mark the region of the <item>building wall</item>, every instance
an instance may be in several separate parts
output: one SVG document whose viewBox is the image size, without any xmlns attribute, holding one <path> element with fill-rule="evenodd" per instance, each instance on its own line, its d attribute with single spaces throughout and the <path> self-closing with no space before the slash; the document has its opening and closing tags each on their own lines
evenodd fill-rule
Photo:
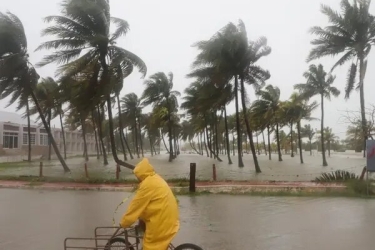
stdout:
<svg viewBox="0 0 375 250">
<path fill-rule="evenodd" d="M 0 122 L 0 156 L 9 155 L 28 155 L 28 130 L 27 125 L 23 125 L 9 122 Z M 49 147 L 48 144 L 48 136 L 44 127 L 31 126 L 32 146 L 32 155 L 41 155 L 48 156 Z M 69 131 L 65 130 L 66 148 L 68 154 L 78 154 L 83 153 L 84 144 L 81 131 Z M 57 128 L 51 128 L 51 132 L 62 155 L 64 151 L 63 140 L 61 129 Z M 86 140 L 89 153 L 95 153 L 95 139 L 93 134 L 86 134 Z M 52 146 L 52 154 L 55 154 Z M 13 142 L 17 139 L 17 143 Z"/>
</svg>

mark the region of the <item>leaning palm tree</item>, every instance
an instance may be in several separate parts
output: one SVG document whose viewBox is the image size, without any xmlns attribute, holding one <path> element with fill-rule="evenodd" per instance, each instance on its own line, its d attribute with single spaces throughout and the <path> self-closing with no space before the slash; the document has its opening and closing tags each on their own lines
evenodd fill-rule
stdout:
<svg viewBox="0 0 375 250">
<path fill-rule="evenodd" d="M 59 87 L 57 83 L 50 77 L 42 78 L 40 82 L 36 85 L 35 94 L 39 101 L 40 108 L 41 108 L 44 114 L 47 118 L 48 126 L 51 127 L 51 121 L 58 116 L 61 109 L 61 105 L 59 95 L 60 95 L 59 91 Z M 51 160 L 51 139 L 49 136 L 49 142 L 48 140 L 49 148 L 48 160 Z M 37 114 L 39 109 L 35 106 L 30 109 L 31 114 Z"/>
<path fill-rule="evenodd" d="M 59 151 L 56 143 L 52 136 L 50 128 L 41 109 L 37 98 L 34 91 L 39 77 L 34 68 L 29 61 L 27 49 L 27 41 L 22 23 L 17 16 L 11 13 L 4 14 L 0 12 L 0 96 L 5 97 L 12 95 L 12 99 L 15 101 L 19 98 L 25 96 L 30 95 L 36 106 L 44 126 L 48 134 L 51 139 L 51 143 L 57 156 L 66 172 L 70 171 Z"/>
<path fill-rule="evenodd" d="M 320 95 L 321 103 L 320 101 L 321 109 L 321 135 L 323 166 L 328 166 L 326 159 L 325 153 L 324 136 L 324 98 L 330 100 L 332 96 L 336 97 L 339 96 L 340 92 L 337 88 L 333 87 L 332 85 L 335 79 L 335 77 L 331 75 L 327 75 L 327 74 L 324 70 L 323 66 L 321 64 L 317 66 L 315 65 L 310 65 L 309 70 L 304 73 L 304 77 L 306 78 L 307 82 L 303 84 L 297 84 L 293 87 L 300 91 L 302 98 L 308 99 L 316 95 Z"/>
<path fill-rule="evenodd" d="M 173 90 L 173 74 L 170 72 L 168 78 L 163 72 L 159 72 L 149 77 L 149 79 L 144 82 L 146 86 L 142 97 L 144 106 L 151 105 L 155 108 L 157 106 L 161 106 L 165 108 L 167 119 L 168 117 L 168 123 L 169 145 L 169 163 L 174 159 L 172 142 L 173 138 L 172 129 L 172 115 L 176 110 L 178 106 L 177 98 L 181 94 L 177 91 Z"/>
<path fill-rule="evenodd" d="M 340 14 L 328 6 L 324 5 L 321 6 L 321 12 L 329 18 L 330 25 L 326 27 L 315 27 L 311 28 L 311 33 L 319 37 L 311 42 L 314 46 L 308 57 L 308 61 L 327 56 L 335 56 L 341 54 L 342 56 L 334 65 L 331 70 L 348 62 L 352 61 L 348 74 L 345 92 L 345 98 L 349 98 L 350 94 L 355 87 L 360 90 L 360 100 L 361 114 L 363 134 L 367 135 L 366 116 L 365 111 L 364 82 L 367 65 L 367 58 L 372 46 L 375 41 L 375 17 L 369 13 L 371 0 L 354 0 L 351 4 L 349 0 L 341 0 L 341 10 Z M 365 136 L 363 147 L 365 150 L 367 136 Z M 356 85 L 357 74 L 359 74 L 359 80 L 357 86 Z"/>
<path fill-rule="evenodd" d="M 37 49 L 53 49 L 57 50 L 51 55 L 46 56 L 38 66 L 43 66 L 52 63 L 64 64 L 57 71 L 59 77 L 64 78 L 74 76 L 78 74 L 93 64 L 100 65 L 96 69 L 98 77 L 91 80 L 88 90 L 90 94 L 92 101 L 96 101 L 99 106 L 104 99 L 107 104 L 108 119 L 110 144 L 115 162 L 120 165 L 133 169 L 134 166 L 119 159 L 117 155 L 115 141 L 111 99 L 111 95 L 115 90 L 116 85 L 111 81 L 112 69 L 120 67 L 123 72 L 121 77 L 126 77 L 130 65 L 139 69 L 144 77 L 147 70 L 145 63 L 136 55 L 116 45 L 116 40 L 127 33 L 129 29 L 128 23 L 124 20 L 110 16 L 110 11 L 109 0 L 103 0 L 90 1 L 82 0 L 64 0 L 62 4 L 62 15 L 58 16 L 50 16 L 44 19 L 49 23 L 53 22 L 54 24 L 43 31 L 42 35 L 47 35 L 56 36 L 55 40 L 44 42 Z M 113 33 L 110 33 L 112 23 L 116 26 Z"/>
</svg>

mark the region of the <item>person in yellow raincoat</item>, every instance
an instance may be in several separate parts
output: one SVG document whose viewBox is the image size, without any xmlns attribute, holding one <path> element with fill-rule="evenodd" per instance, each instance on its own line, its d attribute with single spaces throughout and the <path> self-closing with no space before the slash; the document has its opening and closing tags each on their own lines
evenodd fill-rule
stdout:
<svg viewBox="0 0 375 250">
<path fill-rule="evenodd" d="M 139 188 L 136 193 L 127 210 L 121 219 L 120 226 L 126 228 L 130 226 L 139 219 L 145 222 L 146 226 L 146 230 L 143 240 L 143 250 L 166 250 L 179 229 L 179 214 L 178 205 L 175 197 L 167 183 L 162 177 L 155 173 L 154 169 L 147 159 L 145 157 L 141 162 L 137 164 L 133 172 L 140 182 Z"/>
</svg>

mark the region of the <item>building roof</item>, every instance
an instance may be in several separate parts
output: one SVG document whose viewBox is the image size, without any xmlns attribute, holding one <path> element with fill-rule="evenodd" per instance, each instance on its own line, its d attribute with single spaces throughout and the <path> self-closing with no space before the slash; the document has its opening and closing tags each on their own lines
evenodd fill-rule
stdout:
<svg viewBox="0 0 375 250">
<path fill-rule="evenodd" d="M 8 122 L 18 124 L 27 125 L 27 120 L 25 117 L 24 119 L 22 115 L 16 113 L 4 111 L 0 110 L 0 122 Z M 30 122 L 31 126 L 38 126 L 38 124 L 36 124 L 31 118 Z"/>
</svg>

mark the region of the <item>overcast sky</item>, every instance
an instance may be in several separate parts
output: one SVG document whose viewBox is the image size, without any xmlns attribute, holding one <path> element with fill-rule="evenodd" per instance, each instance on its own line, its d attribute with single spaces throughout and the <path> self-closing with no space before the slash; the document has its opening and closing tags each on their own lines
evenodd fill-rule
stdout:
<svg viewBox="0 0 375 250">
<path fill-rule="evenodd" d="M 338 10 L 340 0 L 225 0 L 193 0 L 187 1 L 165 0 L 111 0 L 111 15 L 128 21 L 130 25 L 130 31 L 126 37 L 120 39 L 118 44 L 140 56 L 146 62 L 148 69 L 147 77 L 156 72 L 173 72 L 175 88 L 182 93 L 192 80 L 185 77 L 190 70 L 190 66 L 198 52 L 190 46 L 197 41 L 207 39 L 229 22 L 237 23 L 238 19 L 242 19 L 246 25 L 249 39 L 254 40 L 261 36 L 267 37 L 269 44 L 272 48 L 272 53 L 266 58 L 259 61 L 260 65 L 271 72 L 271 78 L 268 83 L 280 87 L 282 99 L 287 99 L 293 91 L 293 84 L 305 82 L 302 73 L 308 69 L 308 65 L 305 60 L 311 47 L 310 42 L 313 36 L 308 33 L 308 29 L 312 26 L 324 26 L 328 24 L 328 20 L 320 11 L 320 4 L 324 3 Z M 43 28 L 47 27 L 41 18 L 51 15 L 58 15 L 60 8 L 60 0 L 0 0 L 0 12 L 9 11 L 17 15 L 24 24 L 28 41 L 28 45 L 32 63 L 37 63 L 49 51 L 34 52 L 35 48 L 47 38 L 41 38 L 40 33 Z M 342 122 L 343 110 L 359 110 L 359 92 L 354 92 L 350 100 L 344 100 L 344 93 L 348 64 L 333 71 L 337 77 L 334 85 L 342 91 L 340 97 L 326 103 L 325 110 L 326 116 L 325 125 L 334 128 L 334 133 L 344 139 L 347 125 Z M 373 103 L 375 73 L 372 69 L 375 63 L 374 52 L 369 57 L 368 68 L 365 83 L 366 105 Z M 122 95 L 133 92 L 140 96 L 144 88 L 143 81 L 138 73 L 134 73 L 125 80 Z M 41 77 L 54 76 L 55 64 L 37 69 Z M 313 63 L 322 63 L 328 71 L 336 60 L 328 58 Z M 5 109 L 8 100 L 1 100 L 0 105 L 0 110 L 15 111 L 15 104 Z M 319 108 L 312 116 L 319 118 L 321 113 Z M 311 123 L 315 129 L 319 127 L 319 121 Z M 230 104 L 229 111 L 234 113 L 234 106 Z M 371 5 L 371 13 L 375 13 L 375 5 Z M 252 101 L 255 96 L 251 94 Z M 249 93 L 254 92 L 249 88 Z M 54 124 L 58 125 L 57 120 Z"/>
</svg>

